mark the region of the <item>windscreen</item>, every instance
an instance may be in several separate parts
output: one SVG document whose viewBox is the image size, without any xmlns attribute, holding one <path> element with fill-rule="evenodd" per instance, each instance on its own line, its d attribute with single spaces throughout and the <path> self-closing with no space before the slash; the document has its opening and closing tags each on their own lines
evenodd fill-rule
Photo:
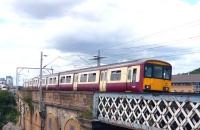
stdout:
<svg viewBox="0 0 200 130">
<path fill-rule="evenodd" d="M 170 80 L 171 78 L 171 66 L 166 66 L 151 64 L 146 64 L 144 69 L 145 73 L 144 74 L 146 78 L 152 78 L 165 79 Z"/>
</svg>

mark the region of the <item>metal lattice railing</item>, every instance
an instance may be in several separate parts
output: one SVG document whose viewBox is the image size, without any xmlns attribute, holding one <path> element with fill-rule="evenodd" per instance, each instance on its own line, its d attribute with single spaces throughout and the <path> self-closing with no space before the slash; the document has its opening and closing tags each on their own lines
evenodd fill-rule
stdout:
<svg viewBox="0 0 200 130">
<path fill-rule="evenodd" d="M 200 130 L 200 95 L 172 94 L 153 95 L 151 94 L 142 94 L 118 93 L 120 94 L 114 93 L 96 93 L 94 97 L 94 117 L 103 122 L 109 123 L 131 128 L 150 129 L 154 130 L 158 129 L 177 130 Z"/>
</svg>

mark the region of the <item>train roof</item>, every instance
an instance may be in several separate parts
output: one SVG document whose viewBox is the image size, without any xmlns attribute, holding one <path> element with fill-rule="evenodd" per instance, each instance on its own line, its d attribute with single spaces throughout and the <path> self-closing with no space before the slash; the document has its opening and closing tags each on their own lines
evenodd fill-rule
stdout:
<svg viewBox="0 0 200 130">
<path fill-rule="evenodd" d="M 43 75 L 43 79 L 45 77 L 53 76 L 57 76 L 58 74 L 62 74 L 60 75 L 64 74 L 69 73 L 67 74 L 77 73 L 91 71 L 102 70 L 114 68 L 126 66 L 136 65 L 145 64 L 147 62 L 155 61 L 157 62 L 161 62 L 167 64 L 171 66 L 170 63 L 160 60 L 154 59 L 149 59 L 145 58 L 147 59 L 140 59 L 129 61 L 116 63 L 104 65 L 102 65 L 98 67 L 97 66 L 95 67 L 81 68 L 83 69 L 70 70 L 56 73 L 48 75 Z M 35 77 L 31 79 L 37 78 L 39 77 Z"/>
<path fill-rule="evenodd" d="M 167 64 L 171 66 L 168 62 L 163 61 L 155 59 L 138 59 L 136 60 L 128 61 L 124 62 L 116 63 L 104 65 L 97 67 L 98 66 L 94 67 L 84 68 L 80 69 L 72 70 L 62 72 L 58 72 L 61 74 L 68 73 L 70 74 L 71 73 L 77 73 L 89 71 L 102 70 L 113 68 L 121 67 L 125 66 L 136 65 L 144 64 L 144 63 L 152 61 L 161 62 Z M 56 76 L 58 73 L 55 73 Z"/>
</svg>

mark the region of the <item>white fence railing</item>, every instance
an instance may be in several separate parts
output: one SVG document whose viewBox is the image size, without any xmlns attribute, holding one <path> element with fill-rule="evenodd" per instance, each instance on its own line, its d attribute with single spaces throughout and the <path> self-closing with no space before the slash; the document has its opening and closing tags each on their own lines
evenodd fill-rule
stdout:
<svg viewBox="0 0 200 130">
<path fill-rule="evenodd" d="M 142 94 L 120 93 L 96 93 L 94 96 L 94 107 L 93 111 L 94 117 L 103 122 L 126 127 L 131 128 L 144 129 L 144 130 L 148 129 L 157 130 L 161 129 L 174 130 L 200 130 L 200 95 L 196 94 L 188 94 L 190 95 L 184 94 L 159 94 L 161 95 L 155 94 Z"/>
</svg>

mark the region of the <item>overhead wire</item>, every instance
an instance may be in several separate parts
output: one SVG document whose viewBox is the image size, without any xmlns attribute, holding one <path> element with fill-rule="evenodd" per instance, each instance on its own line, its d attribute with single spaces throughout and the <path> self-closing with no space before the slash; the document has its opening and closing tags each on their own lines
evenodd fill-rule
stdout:
<svg viewBox="0 0 200 130">
<path fill-rule="evenodd" d="M 116 46 L 119 44 L 119 45 L 123 44 L 124 43 L 134 42 L 143 40 L 149 37 L 155 36 L 155 35 L 166 32 L 171 31 L 180 27 L 182 27 L 188 25 L 197 25 L 195 24 L 200 25 L 199 24 L 200 19 L 195 20 L 190 22 L 187 22 L 187 23 L 172 27 L 168 28 L 169 29 L 164 29 L 150 34 L 137 38 L 127 41 L 118 43 L 118 44 L 116 44 L 111 48 L 101 48 L 101 50 L 105 51 L 103 52 L 107 51 L 107 54 L 109 54 L 108 52 L 112 53 L 112 57 L 114 53 L 110 51 L 114 50 L 131 49 L 135 49 L 135 50 L 134 51 L 134 52 L 138 52 L 142 50 L 143 51 L 153 49 L 151 50 L 158 48 L 166 47 L 170 45 L 159 45 L 163 43 L 161 43 L 154 44 L 150 44 L 139 46 L 133 46 L 121 48 L 119 48 L 120 46 Z M 71 56 L 76 56 L 87 64 L 89 65 L 93 65 L 91 63 L 79 55 L 73 55 Z M 55 60 L 47 64 L 46 66 L 52 64 L 56 59 L 57 61 L 57 58 L 59 58 L 63 59 L 64 58 L 60 57 L 60 56 L 55 59 Z M 192 39 L 200 37 L 200 36 L 192 36 L 194 37 L 189 37 Z M 118 53 L 118 57 L 119 56 L 123 54 Z M 166 42 L 163 42 L 165 43 L 169 43 L 170 41 Z M 195 22 L 199 22 L 198 23 L 194 24 Z M 127 53 L 129 52 L 124 52 Z M 181 40 L 183 40 L 182 38 Z M 118 47 L 117 49 L 116 47 L 117 47 Z M 135 48 L 138 48 L 136 49 Z"/>
<path fill-rule="evenodd" d="M 147 35 L 136 38 L 135 38 L 131 40 L 126 41 L 117 43 L 114 45 L 113 44 L 111 49 L 113 48 L 114 49 L 113 47 L 118 47 L 123 44 L 126 43 L 132 42 L 132 43 L 137 41 L 137 42 L 145 39 L 156 35 L 159 34 L 170 31 L 172 31 L 177 28 L 182 27 L 186 25 L 188 25 L 192 24 L 196 22 L 200 22 L 200 19 L 196 19 L 198 20 L 194 20 L 190 22 L 189 22 L 176 26 L 175 26 L 165 29 L 149 34 L 147 34 Z M 108 50 L 106 49 L 110 50 L 107 48 L 99 48 L 102 50 Z M 198 25 L 200 25 L 200 23 L 195 24 Z"/>
<path fill-rule="evenodd" d="M 130 49 L 135 49 L 134 51 L 139 49 L 140 50 L 141 50 L 145 48 L 143 47 L 148 47 L 144 49 L 151 49 L 156 48 L 162 47 L 169 46 L 171 45 L 165 43 L 171 43 L 180 41 L 189 40 L 193 40 L 199 38 L 200 38 L 200 35 L 194 35 L 196 36 L 192 36 L 185 38 L 181 38 L 177 39 L 164 42 L 156 42 L 152 44 L 149 44 L 151 42 L 143 42 L 148 44 L 139 45 L 140 46 L 131 46 L 123 48 L 119 48 L 109 49 L 111 48 L 104 50 L 102 51 L 104 52 L 108 52 L 108 51 L 112 52 L 110 51 L 115 50 Z"/>
</svg>

